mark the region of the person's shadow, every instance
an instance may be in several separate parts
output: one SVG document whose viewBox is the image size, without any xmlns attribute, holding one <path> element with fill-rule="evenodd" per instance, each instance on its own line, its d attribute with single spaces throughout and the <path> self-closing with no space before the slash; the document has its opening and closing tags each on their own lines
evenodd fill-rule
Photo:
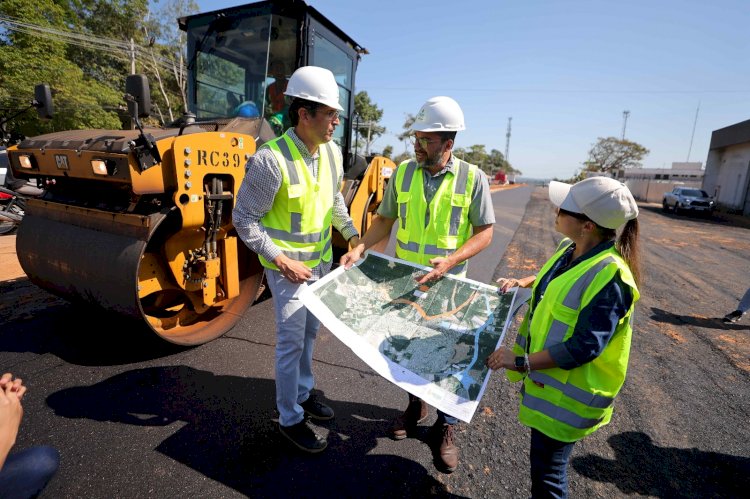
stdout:
<svg viewBox="0 0 750 499">
<path fill-rule="evenodd" d="M 573 458 L 571 464 L 579 474 L 593 480 L 612 483 L 623 493 L 663 497 L 742 497 L 750 487 L 750 458 L 697 450 L 655 446 L 649 435 L 639 432 L 624 432 L 610 437 L 608 441 L 615 454 L 615 459 L 607 459 L 591 454 Z"/>
<path fill-rule="evenodd" d="M 750 326 L 741 324 L 726 324 L 722 322 L 722 317 L 718 317 L 712 318 L 693 315 L 680 315 L 654 307 L 652 307 L 652 313 L 651 317 L 654 321 L 680 326 L 687 325 L 705 328 L 718 329 L 750 329 Z"/>
<path fill-rule="evenodd" d="M 185 423 L 156 447 L 158 451 L 208 477 L 251 497 L 351 497 L 426 496 L 455 497 L 419 463 L 395 455 L 369 455 L 387 430 L 393 410 L 366 404 L 329 401 L 336 412 L 336 419 L 327 424 L 329 446 L 325 452 L 313 455 L 301 453 L 280 436 L 277 429 L 274 400 L 275 388 L 273 380 L 219 375 L 185 366 L 165 366 L 128 371 L 91 386 L 70 388 L 51 394 L 46 401 L 57 415 L 67 418 L 84 418 L 130 425 L 167 427 L 176 422 Z"/>
</svg>

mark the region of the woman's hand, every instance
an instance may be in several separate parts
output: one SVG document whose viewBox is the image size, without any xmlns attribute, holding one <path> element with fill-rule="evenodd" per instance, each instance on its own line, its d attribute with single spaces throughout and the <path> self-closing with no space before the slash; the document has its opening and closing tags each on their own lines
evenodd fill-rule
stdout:
<svg viewBox="0 0 750 499">
<path fill-rule="evenodd" d="M 512 351 L 504 347 L 500 347 L 489 355 L 485 361 L 485 365 L 489 368 L 496 371 L 502 368 L 513 368 L 515 356 Z"/>
</svg>

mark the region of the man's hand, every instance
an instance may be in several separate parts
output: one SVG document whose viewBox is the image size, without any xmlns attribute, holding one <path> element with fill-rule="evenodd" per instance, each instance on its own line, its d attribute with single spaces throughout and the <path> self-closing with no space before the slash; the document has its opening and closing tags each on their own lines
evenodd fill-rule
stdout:
<svg viewBox="0 0 750 499">
<path fill-rule="evenodd" d="M 416 280 L 418 284 L 423 284 L 430 281 L 441 279 L 454 265 L 448 257 L 437 257 L 430 260 L 429 263 L 434 267 L 431 271 Z"/>
<path fill-rule="evenodd" d="M 347 269 L 348 269 L 361 258 L 366 248 L 365 244 L 362 241 L 358 236 L 354 236 L 349 242 L 351 246 L 351 250 L 342 256 L 339 263 Z"/>
<path fill-rule="evenodd" d="M 302 284 L 312 277 L 312 271 L 304 264 L 290 258 L 285 255 L 281 254 L 274 261 L 283 277 L 292 283 L 297 284 Z"/>
<path fill-rule="evenodd" d="M 348 269 L 361 258 L 364 251 L 364 244 L 357 244 L 348 252 L 342 256 L 339 263 L 347 269 Z"/>
</svg>

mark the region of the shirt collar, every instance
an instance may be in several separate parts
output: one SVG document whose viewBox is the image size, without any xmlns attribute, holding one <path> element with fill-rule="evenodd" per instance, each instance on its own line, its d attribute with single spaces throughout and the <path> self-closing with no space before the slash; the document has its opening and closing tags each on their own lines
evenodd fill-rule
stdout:
<svg viewBox="0 0 750 499">
<path fill-rule="evenodd" d="M 304 160 L 305 159 L 314 159 L 318 157 L 318 153 L 320 149 L 320 145 L 315 154 L 310 153 L 307 147 L 304 143 L 298 136 L 295 132 L 293 127 L 289 127 L 285 133 L 290 137 L 297 147 Z"/>
</svg>

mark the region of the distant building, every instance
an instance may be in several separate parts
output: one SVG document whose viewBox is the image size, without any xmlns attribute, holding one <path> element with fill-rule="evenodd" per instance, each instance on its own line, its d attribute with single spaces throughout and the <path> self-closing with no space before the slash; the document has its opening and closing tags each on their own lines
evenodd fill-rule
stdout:
<svg viewBox="0 0 750 499">
<path fill-rule="evenodd" d="M 750 119 L 730 126 L 713 131 L 706 163 L 706 169 L 703 189 L 715 197 L 720 207 L 742 213 L 746 216 L 750 216 Z"/>
<path fill-rule="evenodd" d="M 673 162 L 671 168 L 629 168 L 618 171 L 618 178 L 627 185 L 636 199 L 648 202 L 661 202 L 663 193 L 671 190 L 676 185 L 683 185 L 689 187 L 701 188 L 705 172 L 702 168 L 702 162 Z"/>
</svg>

